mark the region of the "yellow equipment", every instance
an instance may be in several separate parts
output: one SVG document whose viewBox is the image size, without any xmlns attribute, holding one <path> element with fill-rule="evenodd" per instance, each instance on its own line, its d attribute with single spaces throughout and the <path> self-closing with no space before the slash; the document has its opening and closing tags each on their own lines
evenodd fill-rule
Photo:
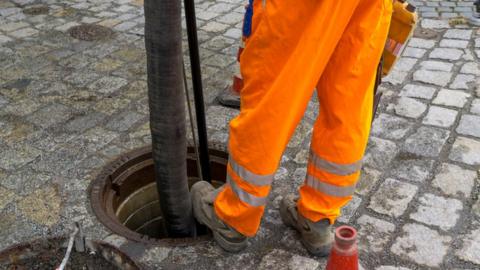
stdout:
<svg viewBox="0 0 480 270">
<path fill-rule="evenodd" d="M 402 53 L 406 44 L 412 35 L 418 21 L 418 16 L 415 10 L 415 7 L 404 0 L 396 0 L 393 5 L 393 11 L 391 23 L 387 41 L 383 55 L 384 60 L 383 65 L 383 71 L 382 75 L 386 76 Z"/>
</svg>

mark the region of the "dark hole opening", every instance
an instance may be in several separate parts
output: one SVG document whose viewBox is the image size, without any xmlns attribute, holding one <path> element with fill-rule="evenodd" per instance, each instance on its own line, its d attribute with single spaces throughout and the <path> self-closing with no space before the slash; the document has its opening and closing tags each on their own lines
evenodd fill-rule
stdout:
<svg viewBox="0 0 480 270">
<path fill-rule="evenodd" d="M 355 234 L 355 232 L 350 228 L 341 228 L 339 231 L 340 236 L 343 238 L 348 239 L 346 240 L 353 238 Z"/>
<path fill-rule="evenodd" d="M 146 148 L 121 157 L 117 163 L 117 168 L 106 169 L 111 173 L 101 176 L 91 187 L 91 197 L 93 209 L 100 221 L 116 233 L 130 239 L 142 242 L 168 238 L 165 228 L 154 177 L 154 168 L 151 150 Z M 226 177 L 226 167 L 228 156 L 227 152 L 210 149 L 212 178 L 212 184 L 217 187 L 224 184 Z M 194 150 L 191 146 L 188 150 L 187 163 L 187 173 L 190 186 L 199 181 L 196 158 Z M 197 236 L 208 234 L 207 230 L 202 226 L 197 226 Z"/>
</svg>

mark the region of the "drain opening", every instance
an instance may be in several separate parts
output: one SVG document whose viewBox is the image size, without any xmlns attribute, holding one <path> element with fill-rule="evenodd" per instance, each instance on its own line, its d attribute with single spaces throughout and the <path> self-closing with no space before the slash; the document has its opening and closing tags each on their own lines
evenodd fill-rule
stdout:
<svg viewBox="0 0 480 270">
<path fill-rule="evenodd" d="M 171 242 L 202 241 L 208 238 L 204 229 L 199 231 L 203 236 L 192 239 L 168 239 L 164 224 L 154 177 L 154 166 L 150 146 L 124 155 L 106 167 L 99 177 L 93 181 L 90 187 L 90 198 L 93 210 L 98 218 L 103 224 L 114 232 L 131 240 L 148 243 L 164 241 Z M 212 176 L 212 184 L 217 187 L 224 184 L 226 177 L 226 167 L 229 156 L 226 152 L 214 149 L 210 149 Z M 190 186 L 199 181 L 196 158 L 193 148 L 189 147 L 187 158 L 187 173 Z"/>
<path fill-rule="evenodd" d="M 113 34 L 114 32 L 109 28 L 100 25 L 92 24 L 82 24 L 80 25 L 71 27 L 68 31 L 71 37 L 81 40 L 87 41 L 104 40 L 110 38 Z"/>
<path fill-rule="evenodd" d="M 27 15 L 37 15 L 48 14 L 49 12 L 49 7 L 44 5 L 32 5 L 34 6 L 30 6 L 23 9 L 23 13 Z"/>
<path fill-rule="evenodd" d="M 18 244 L 10 247 L 4 250 L 0 251 L 0 269 L 56 269 L 60 264 L 65 255 L 67 238 L 62 237 L 52 238 L 40 239 L 25 243 Z M 66 269 L 99 269 L 112 270 L 116 269 L 135 270 L 141 269 L 131 258 L 110 244 L 100 241 L 89 241 L 88 248 L 85 252 L 78 252 L 73 249 L 66 266 Z"/>
</svg>

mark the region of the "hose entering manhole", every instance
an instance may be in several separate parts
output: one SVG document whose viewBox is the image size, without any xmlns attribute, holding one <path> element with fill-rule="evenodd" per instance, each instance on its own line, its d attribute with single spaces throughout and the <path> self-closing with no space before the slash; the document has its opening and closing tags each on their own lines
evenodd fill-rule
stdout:
<svg viewBox="0 0 480 270">
<path fill-rule="evenodd" d="M 165 228 L 154 175 L 154 166 L 152 156 L 151 147 L 146 147 L 121 156 L 115 161 L 105 167 L 101 174 L 90 184 L 89 191 L 92 208 L 101 223 L 117 234 L 134 241 L 146 243 L 183 243 L 208 240 L 209 236 L 204 227 L 198 230 L 200 235 L 195 238 L 167 238 L 167 232 Z M 226 177 L 226 167 L 229 155 L 224 151 L 210 148 L 209 153 L 211 158 L 212 182 L 214 186 L 220 186 L 224 184 Z M 194 147 L 189 147 L 187 157 L 187 173 L 190 186 L 199 180 L 196 157 Z"/>
</svg>

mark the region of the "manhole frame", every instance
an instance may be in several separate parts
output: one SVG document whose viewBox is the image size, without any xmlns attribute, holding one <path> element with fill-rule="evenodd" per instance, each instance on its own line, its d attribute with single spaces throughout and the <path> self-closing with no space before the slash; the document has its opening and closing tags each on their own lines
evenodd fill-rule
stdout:
<svg viewBox="0 0 480 270">
<path fill-rule="evenodd" d="M 90 184 L 87 190 L 91 209 L 100 223 L 114 233 L 134 242 L 164 246 L 181 246 L 195 244 L 207 241 L 212 238 L 210 234 L 202 235 L 193 238 L 154 238 L 133 231 L 122 224 L 120 222 L 113 213 L 113 208 L 109 211 L 106 206 L 104 193 L 107 186 L 112 184 L 115 179 L 115 174 L 119 175 L 123 172 L 129 170 L 121 167 L 131 168 L 135 166 L 125 166 L 134 159 L 147 160 L 144 156 L 151 156 L 152 149 L 151 145 L 149 145 L 123 154 L 105 166 L 97 176 Z M 223 146 L 215 145 L 210 145 L 209 149 L 211 156 L 211 163 L 220 163 L 226 167 L 228 160 L 228 154 Z M 187 159 L 196 159 L 195 153 L 193 152 L 193 148 L 189 145 L 188 150 Z M 135 164 L 139 164 L 138 160 Z M 223 181 L 225 179 L 218 179 Z"/>
</svg>

